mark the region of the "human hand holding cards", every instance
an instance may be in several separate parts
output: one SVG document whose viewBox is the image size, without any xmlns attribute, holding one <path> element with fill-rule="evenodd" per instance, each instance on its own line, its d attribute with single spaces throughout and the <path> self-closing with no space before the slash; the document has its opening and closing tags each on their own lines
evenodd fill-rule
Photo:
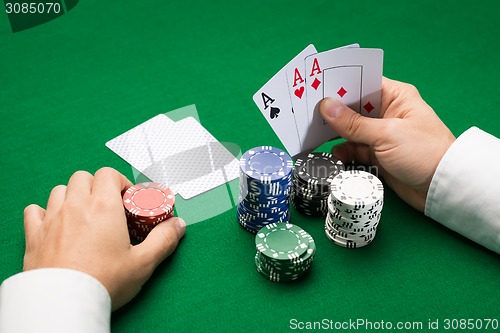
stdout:
<svg viewBox="0 0 500 333">
<path fill-rule="evenodd" d="M 299 153 L 313 150 L 325 142 L 338 136 L 323 119 L 318 110 L 319 102 L 326 97 L 333 97 L 345 104 L 362 115 L 370 117 L 380 117 L 381 92 L 383 61 L 383 50 L 360 48 L 358 44 L 354 44 L 318 53 L 313 45 L 309 45 L 276 74 L 258 91 L 254 94 L 253 99 L 291 156 L 295 156 Z"/>
</svg>

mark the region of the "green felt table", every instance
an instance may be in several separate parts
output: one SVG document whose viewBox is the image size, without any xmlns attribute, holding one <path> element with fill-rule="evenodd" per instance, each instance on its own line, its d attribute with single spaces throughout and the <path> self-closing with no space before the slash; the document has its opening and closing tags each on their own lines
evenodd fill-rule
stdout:
<svg viewBox="0 0 500 333">
<path fill-rule="evenodd" d="M 306 45 L 313 42 L 320 51 L 356 42 L 363 47 L 384 48 L 384 76 L 413 83 L 457 137 L 473 124 L 500 137 L 498 76 L 500 2 L 481 0 L 470 3 L 428 0 L 416 1 L 282 1 L 106 1 L 86 0 L 58 19 L 24 31 L 12 34 L 5 14 L 0 14 L 0 161 L 2 176 L 2 218 L 0 238 L 0 281 L 21 270 L 24 249 L 23 208 L 32 202 L 44 206 L 52 187 L 66 183 L 72 173 L 81 169 L 93 172 L 103 166 L 112 166 L 134 181 L 132 168 L 105 146 L 105 142 L 155 115 L 195 103 L 201 123 L 221 142 L 233 142 L 243 150 L 262 145 L 283 146 L 251 100 L 253 93 Z M 499 256 L 449 230 L 403 203 L 390 189 L 386 187 L 384 212 L 375 241 L 366 248 L 349 250 L 337 247 L 324 236 L 324 220 L 303 216 L 292 209 L 292 222 L 308 230 L 316 240 L 317 254 L 311 271 L 299 281 L 283 285 L 267 281 L 256 272 L 254 262 L 254 236 L 238 226 L 233 208 L 189 226 L 177 251 L 157 269 L 138 297 L 111 316 L 113 332 L 278 332 L 290 330 L 290 321 L 348 320 L 364 319 L 376 322 L 417 321 L 427 326 L 428 321 L 439 319 L 442 331 L 445 318 L 499 318 L 500 276 Z M 465 155 L 462 161 L 481 171 L 480 161 L 469 161 Z M 328 143 L 320 148 L 326 151 L 335 143 Z"/>
</svg>

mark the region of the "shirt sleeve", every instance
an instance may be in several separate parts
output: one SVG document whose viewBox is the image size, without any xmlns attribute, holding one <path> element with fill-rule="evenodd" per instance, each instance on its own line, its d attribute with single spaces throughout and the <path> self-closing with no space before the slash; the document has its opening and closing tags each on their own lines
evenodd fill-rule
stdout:
<svg viewBox="0 0 500 333">
<path fill-rule="evenodd" d="M 497 253 L 500 253 L 500 140 L 493 136 L 473 126 L 461 135 L 452 145 L 441 160 L 431 182 L 426 201 L 425 214 L 451 229 Z"/>
<path fill-rule="evenodd" d="M 75 270 L 58 268 L 43 268 L 19 273 L 5 280 L 0 287 L 0 332 L 4 333 L 33 332 L 57 332 L 92 333 L 110 332 L 111 299 L 105 287 L 97 280 L 89 275 Z"/>
</svg>

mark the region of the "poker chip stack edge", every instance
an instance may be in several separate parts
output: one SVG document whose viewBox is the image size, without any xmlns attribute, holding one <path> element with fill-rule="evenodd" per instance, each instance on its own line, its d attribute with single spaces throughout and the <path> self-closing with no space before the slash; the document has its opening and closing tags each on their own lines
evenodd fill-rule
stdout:
<svg viewBox="0 0 500 333">
<path fill-rule="evenodd" d="M 249 232 L 256 233 L 263 227 L 271 223 L 288 222 L 290 218 L 289 203 L 293 170 L 293 162 L 290 156 L 282 150 L 271 146 L 261 146 L 250 149 L 243 154 L 240 160 L 240 191 L 239 200 L 237 208 L 237 217 L 239 224 Z"/>
<path fill-rule="evenodd" d="M 123 196 L 123 203 L 127 219 L 127 224 L 130 237 L 139 241 L 143 241 L 152 229 L 161 222 L 168 219 L 174 215 L 175 195 L 171 189 L 161 184 L 152 182 L 144 182 L 132 186 L 126 190 Z"/>
<path fill-rule="evenodd" d="M 316 252 L 316 246 L 314 240 L 311 235 L 298 226 L 288 223 L 272 223 L 262 228 L 257 234 L 255 238 L 256 249 L 255 262 L 257 271 L 266 278 L 275 282 L 286 282 L 298 279 L 309 270 Z"/>
<path fill-rule="evenodd" d="M 383 196 L 384 190 L 381 181 L 375 176 L 367 172 L 356 170 L 343 171 L 333 179 L 331 183 L 331 190 L 328 199 L 328 212 L 325 222 L 325 233 L 328 238 L 337 245 L 346 248 L 357 248 L 365 246 L 371 243 L 375 237 L 380 220 L 383 206 Z"/>
<path fill-rule="evenodd" d="M 330 181 L 344 169 L 344 164 L 334 156 L 330 154 L 321 152 L 315 152 L 313 153 L 307 153 L 299 154 L 295 159 L 293 181 L 292 204 L 296 210 L 306 215 L 315 216 L 326 216 L 328 212 L 328 198 L 330 191 Z"/>
</svg>

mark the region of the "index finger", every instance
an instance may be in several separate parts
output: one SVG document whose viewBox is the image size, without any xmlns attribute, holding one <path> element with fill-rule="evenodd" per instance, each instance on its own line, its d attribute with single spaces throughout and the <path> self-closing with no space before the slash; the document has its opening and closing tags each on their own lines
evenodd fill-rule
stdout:
<svg viewBox="0 0 500 333">
<path fill-rule="evenodd" d="M 381 118 L 388 118 L 392 117 L 399 118 L 404 118 L 405 114 L 412 108 L 408 108 L 409 101 L 422 100 L 420 95 L 416 87 L 408 83 L 390 79 L 383 77 L 382 82 Z"/>
<path fill-rule="evenodd" d="M 112 203 L 122 204 L 122 193 L 133 184 L 123 175 L 114 169 L 109 167 L 105 167 L 100 169 L 95 173 L 92 191 L 92 196 L 97 197 Z"/>
<path fill-rule="evenodd" d="M 397 81 L 395 81 L 384 76 L 382 78 L 382 89 L 381 104 L 381 108 L 380 117 L 383 118 L 387 109 L 392 103 L 396 97 L 394 93 L 394 86 Z"/>
</svg>

